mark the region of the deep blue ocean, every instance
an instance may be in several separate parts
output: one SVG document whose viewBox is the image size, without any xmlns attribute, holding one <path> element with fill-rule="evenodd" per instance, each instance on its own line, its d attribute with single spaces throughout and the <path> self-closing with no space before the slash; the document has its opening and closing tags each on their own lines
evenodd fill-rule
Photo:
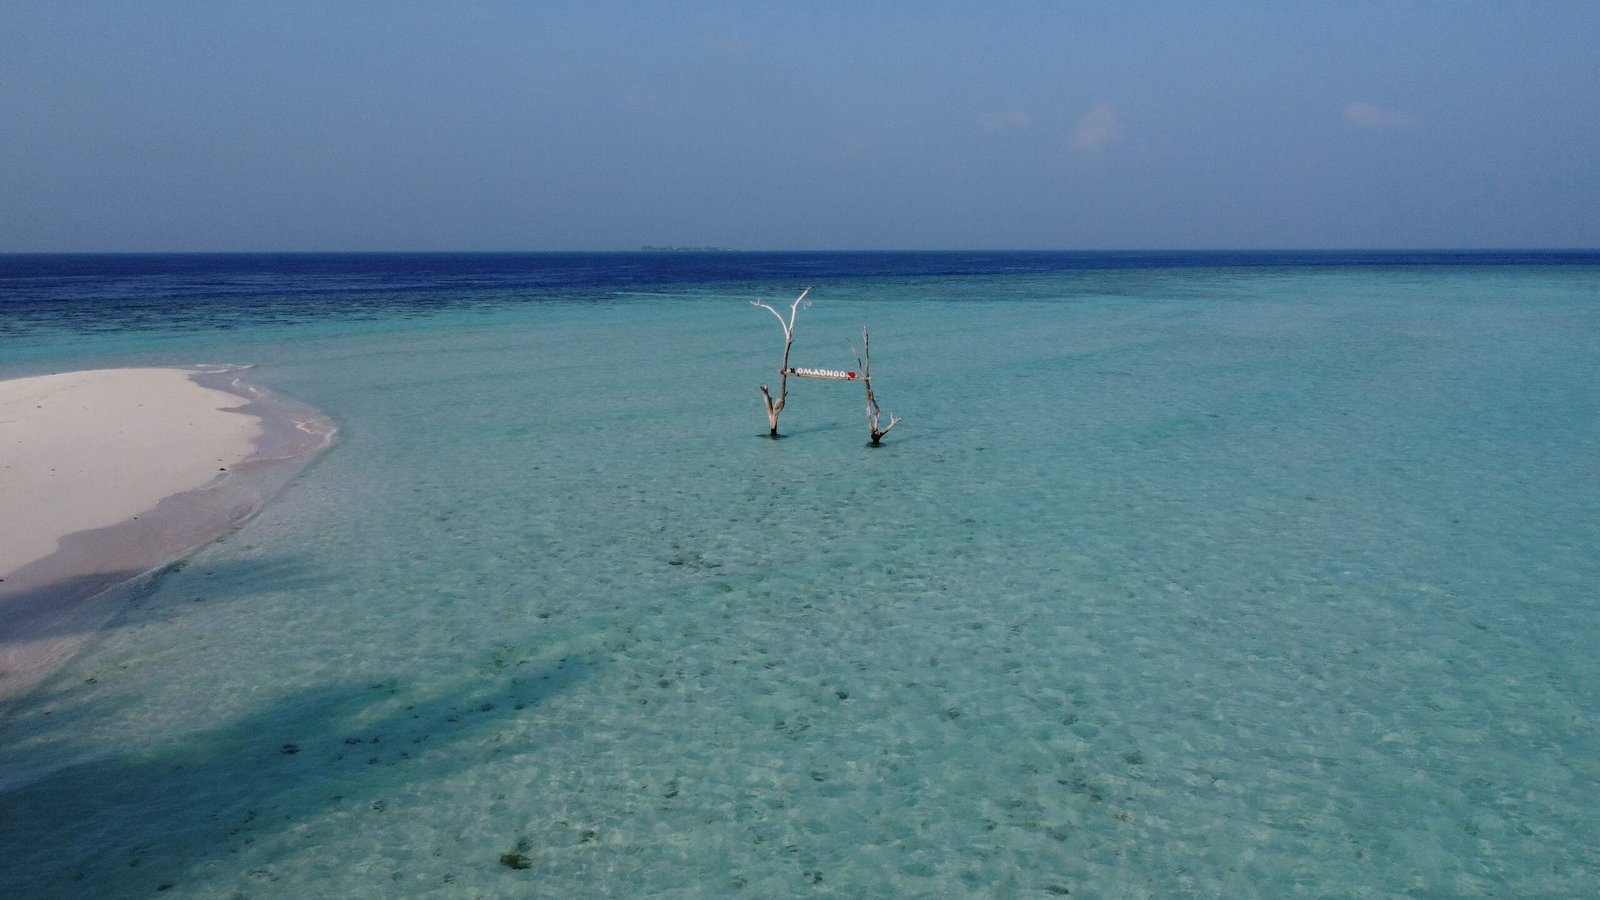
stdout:
<svg viewBox="0 0 1600 900">
<path fill-rule="evenodd" d="M 28 328 L 157 329 L 316 320 L 333 317 L 382 318 L 513 301 L 613 301 L 651 290 L 752 285 L 788 287 L 817 280 L 878 280 L 998 277 L 1232 270 L 1388 270 L 1450 268 L 1600 267 L 1600 251 L 1500 251 L 1012 252 L 883 252 L 819 253 L 683 252 L 495 254 L 0 254 L 0 336 L 26 336 Z"/>
<path fill-rule="evenodd" d="M 0 256 L 0 378 L 84 368 L 209 363 L 252 365 L 246 379 L 321 409 L 339 424 L 336 444 L 243 528 L 165 572 L 42 688 L 0 711 L 0 897 L 172 897 L 1594 897 L 1600 889 L 1600 382 L 1600 252 L 402 254 L 395 255 Z M 870 325 L 875 394 L 902 424 L 871 448 L 859 384 L 795 381 L 774 442 L 757 387 L 776 378 L 783 334 L 756 298 L 783 309 L 809 285 L 796 324 L 793 365 L 854 369 L 851 343 Z"/>
</svg>

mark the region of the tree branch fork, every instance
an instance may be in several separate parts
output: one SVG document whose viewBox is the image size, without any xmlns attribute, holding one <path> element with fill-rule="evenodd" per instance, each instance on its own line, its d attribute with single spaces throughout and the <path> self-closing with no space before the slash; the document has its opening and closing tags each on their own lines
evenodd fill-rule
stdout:
<svg viewBox="0 0 1600 900">
<path fill-rule="evenodd" d="M 767 384 L 760 385 L 770 427 L 769 437 L 779 438 L 778 426 L 779 418 L 787 402 L 787 381 L 790 376 L 837 381 L 860 381 L 865 386 L 866 414 L 872 446 L 879 446 L 883 438 L 902 420 L 890 413 L 887 426 L 882 423 L 883 414 L 875 395 L 871 381 L 870 364 L 870 341 L 867 327 L 863 324 L 861 349 L 857 351 L 852 341 L 850 345 L 856 359 L 858 371 L 847 371 L 791 367 L 790 359 L 798 310 L 805 304 L 811 288 L 807 286 L 790 306 L 787 317 L 772 305 L 760 299 L 751 301 L 752 306 L 767 310 L 778 320 L 784 335 L 784 348 L 782 362 L 779 368 L 779 390 L 776 399 Z"/>
</svg>

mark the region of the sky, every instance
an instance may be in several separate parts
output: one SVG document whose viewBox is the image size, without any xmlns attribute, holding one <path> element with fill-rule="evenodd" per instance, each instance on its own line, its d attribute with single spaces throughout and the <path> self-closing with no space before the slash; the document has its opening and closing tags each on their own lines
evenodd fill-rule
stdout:
<svg viewBox="0 0 1600 900">
<path fill-rule="evenodd" d="M 752 250 L 962 249 L 1599 248 L 1600 238 L 1600 4 L 1592 0 L 1389 2 L 870 2 L 561 2 L 127 2 L 0 0 L 0 252 L 633 250 L 642 245 L 706 245 Z"/>
</svg>

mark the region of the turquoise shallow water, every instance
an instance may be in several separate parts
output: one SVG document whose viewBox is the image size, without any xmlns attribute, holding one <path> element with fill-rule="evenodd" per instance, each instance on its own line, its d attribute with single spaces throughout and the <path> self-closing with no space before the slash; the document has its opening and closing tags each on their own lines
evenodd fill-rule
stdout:
<svg viewBox="0 0 1600 900">
<path fill-rule="evenodd" d="M 256 382 L 319 407 L 340 423 L 340 442 L 246 527 L 166 575 L 52 681 L 0 722 L 0 888 L 5 897 L 788 896 L 1593 896 L 1600 888 L 1600 661 L 1600 274 L 1592 267 L 1226 268 L 818 280 L 798 326 L 796 364 L 852 368 L 847 340 L 870 323 L 879 400 L 906 421 L 871 450 L 856 385 L 798 382 L 774 443 L 756 389 L 782 350 L 776 322 L 747 303 L 756 289 L 781 302 L 790 286 L 689 284 L 597 302 L 475 304 L 396 317 L 286 321 L 222 331 L 34 332 L 9 369 L 199 361 L 257 363 Z"/>
</svg>

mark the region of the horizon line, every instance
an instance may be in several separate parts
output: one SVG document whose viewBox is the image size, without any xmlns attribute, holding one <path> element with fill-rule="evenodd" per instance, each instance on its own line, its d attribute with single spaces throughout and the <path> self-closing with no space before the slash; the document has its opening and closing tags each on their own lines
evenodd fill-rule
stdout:
<svg viewBox="0 0 1600 900">
<path fill-rule="evenodd" d="M 756 249 L 652 246 L 628 249 L 563 249 L 559 250 L 517 249 L 413 249 L 397 250 L 361 249 L 219 249 L 205 250 L 183 249 L 147 250 L 0 250 L 0 256 L 169 256 L 369 255 L 505 255 L 677 255 L 812 254 L 872 254 L 1039 253 L 1106 254 L 1341 253 L 1395 254 L 1416 253 L 1600 253 L 1600 247 L 1518 246 L 1314 247 L 1182 248 L 1076 248 L 1026 247 L 1004 248 L 867 248 L 845 249 L 806 248 Z"/>
</svg>

